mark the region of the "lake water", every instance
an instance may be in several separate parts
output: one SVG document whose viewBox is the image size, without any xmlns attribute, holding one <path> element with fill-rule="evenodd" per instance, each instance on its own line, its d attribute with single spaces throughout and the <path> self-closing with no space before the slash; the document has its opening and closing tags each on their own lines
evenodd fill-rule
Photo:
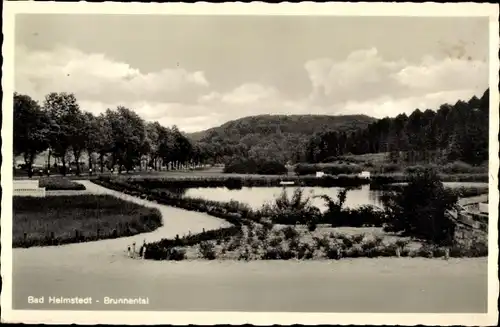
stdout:
<svg viewBox="0 0 500 327">
<path fill-rule="evenodd" d="M 282 187 L 253 187 L 255 188 L 245 187 L 237 190 L 221 187 L 219 188 L 192 188 L 185 190 L 184 196 L 198 198 L 202 198 L 208 200 L 226 202 L 232 200 L 247 204 L 254 209 L 260 209 L 263 204 L 271 202 L 280 195 L 283 189 Z M 365 185 L 359 188 L 351 190 L 347 194 L 345 206 L 349 208 L 354 208 L 366 205 L 372 205 L 380 208 L 384 207 L 383 206 L 380 198 L 383 192 L 376 190 L 370 190 L 369 185 Z M 322 195 L 327 195 L 336 200 L 339 192 L 342 189 L 338 187 L 303 187 L 304 195 L 311 195 L 312 203 L 322 211 L 327 209 L 325 201 L 319 198 L 312 198 L 312 197 Z M 450 188 L 467 187 L 487 187 L 488 183 L 465 183 L 450 182 L 443 185 Z M 290 199 L 297 187 L 285 187 Z"/>
<path fill-rule="evenodd" d="M 283 188 L 279 187 L 253 187 L 255 188 L 246 187 L 236 190 L 221 187 L 219 188 L 191 188 L 186 190 L 185 197 L 201 198 L 214 201 L 229 201 L 234 200 L 239 202 L 248 204 L 252 209 L 260 209 L 263 204 L 271 202 L 282 193 Z M 382 206 L 380 199 L 381 191 L 370 190 L 369 185 L 366 185 L 359 188 L 351 190 L 347 194 L 345 206 L 351 208 L 355 208 L 364 205 L 373 205 L 381 208 Z M 323 211 L 327 209 L 325 201 L 319 198 L 312 198 L 313 196 L 327 195 L 336 200 L 339 192 L 342 188 L 332 187 L 303 187 L 304 195 L 311 196 L 312 200 L 311 203 Z M 286 187 L 285 189 L 290 199 L 297 187 Z"/>
</svg>

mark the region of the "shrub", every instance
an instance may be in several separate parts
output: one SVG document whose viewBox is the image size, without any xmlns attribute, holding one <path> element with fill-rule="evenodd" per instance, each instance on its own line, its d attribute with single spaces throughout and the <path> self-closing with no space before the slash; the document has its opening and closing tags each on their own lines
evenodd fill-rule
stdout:
<svg viewBox="0 0 500 327">
<path fill-rule="evenodd" d="M 269 242 L 269 246 L 270 245 L 274 247 L 278 246 L 279 245 L 283 242 L 283 239 L 280 237 L 274 237 L 276 238 L 272 238 Z"/>
<path fill-rule="evenodd" d="M 284 187 L 281 194 L 273 201 L 275 203 L 264 205 L 261 211 L 261 215 L 269 217 L 274 224 L 309 224 L 317 221 L 321 213 L 317 207 L 313 206 L 310 202 L 310 198 L 303 196 L 303 189 L 299 188 L 295 189 L 291 198 L 289 198 L 285 188 Z"/>
<path fill-rule="evenodd" d="M 355 243 L 352 238 L 346 235 L 341 235 L 340 238 L 342 242 L 343 247 L 347 249 L 353 247 L 353 246 Z"/>
<path fill-rule="evenodd" d="M 47 191 L 60 190 L 86 190 L 85 186 L 79 183 L 74 182 L 66 178 L 60 177 L 51 177 L 49 178 L 40 178 L 39 183 L 39 187 L 44 187 Z"/>
<path fill-rule="evenodd" d="M 403 192 L 393 192 L 382 197 L 386 210 L 387 222 L 386 231 L 403 233 L 402 235 L 420 238 L 435 243 L 450 243 L 453 238 L 455 226 L 454 222 L 448 217 L 447 210 L 453 209 L 457 202 L 458 198 L 454 193 L 446 189 L 435 172 L 431 170 L 425 170 L 425 171 L 410 175 L 408 185 L 404 187 Z"/>
<path fill-rule="evenodd" d="M 316 230 L 317 228 L 317 224 L 315 222 L 311 222 L 307 224 L 307 227 L 310 232 L 312 232 Z"/>
<path fill-rule="evenodd" d="M 174 248 L 170 250 L 167 260 L 171 260 L 180 261 L 185 259 L 186 257 L 186 250 Z"/>
<path fill-rule="evenodd" d="M 283 234 L 287 240 L 292 239 L 293 239 L 299 236 L 299 232 L 294 228 L 290 226 L 288 226 L 282 230 Z"/>
<path fill-rule="evenodd" d="M 214 245 L 210 242 L 203 241 L 205 242 L 201 242 L 200 245 L 199 251 L 203 259 L 213 260 L 216 259 L 216 254 Z"/>
<path fill-rule="evenodd" d="M 245 248 L 245 250 L 239 254 L 238 260 L 243 260 L 247 261 L 250 260 L 251 257 L 250 252 L 248 248 Z"/>
<path fill-rule="evenodd" d="M 406 248 L 409 243 L 409 240 L 404 240 L 398 239 L 395 243 L 396 246 L 403 250 L 404 249 Z"/>
<path fill-rule="evenodd" d="M 293 250 L 297 250 L 299 248 L 300 244 L 299 240 L 297 238 L 293 238 L 292 240 L 291 238 L 289 245 L 289 249 Z"/>
<path fill-rule="evenodd" d="M 297 251 L 297 258 L 300 259 L 312 259 L 313 257 L 314 251 L 310 246 L 310 245 L 306 243 L 301 243 L 303 244 L 299 244 Z"/>
<path fill-rule="evenodd" d="M 362 243 L 365 238 L 365 234 L 356 234 L 358 235 L 354 235 L 350 238 L 354 244 L 358 244 Z"/>
<path fill-rule="evenodd" d="M 261 257 L 261 259 L 266 260 L 289 260 L 295 257 L 295 253 L 294 252 L 290 250 L 286 250 L 282 247 L 280 246 L 276 246 L 278 247 L 273 247 L 265 250 Z"/>
<path fill-rule="evenodd" d="M 315 244 L 315 246 L 318 250 L 322 248 L 328 248 L 330 244 L 329 240 L 327 236 L 323 236 L 325 237 L 313 237 L 313 240 Z"/>
<path fill-rule="evenodd" d="M 341 249 L 342 248 L 334 246 L 336 247 L 330 247 L 326 249 L 325 254 L 328 259 L 333 259 L 337 260 L 341 259 L 342 255 Z"/>
</svg>

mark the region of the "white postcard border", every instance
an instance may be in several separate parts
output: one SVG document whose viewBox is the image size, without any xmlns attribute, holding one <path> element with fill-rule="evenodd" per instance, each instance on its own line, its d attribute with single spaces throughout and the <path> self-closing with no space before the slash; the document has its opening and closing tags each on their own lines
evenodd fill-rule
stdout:
<svg viewBox="0 0 500 327">
<path fill-rule="evenodd" d="M 200 2 L 193 4 L 174 3 L 168 4 L 148 3 L 67 3 L 20 1 L 6 1 L 3 5 L 3 26 L 4 40 L 2 51 L 4 61 L 2 79 L 3 99 L 2 108 L 12 108 L 13 78 L 15 14 L 20 13 L 46 14 L 50 13 L 71 14 L 132 14 L 136 15 L 153 14 L 194 15 L 310 15 L 333 16 L 363 16 L 490 17 L 490 80 L 490 150 L 489 209 L 490 214 L 488 272 L 488 314 L 381 314 L 359 313 L 289 313 L 269 312 L 265 313 L 247 312 L 189 312 L 63 311 L 48 311 L 12 310 L 12 218 L 12 129 L 13 119 L 12 110 L 3 110 L 2 132 L 2 174 L 1 230 L 1 272 L 3 284 L 1 302 L 2 322 L 70 324 L 204 324 L 250 324 L 259 325 L 282 324 L 365 324 L 380 325 L 384 324 L 417 325 L 496 325 L 498 317 L 497 300 L 499 291 L 497 258 L 498 254 L 498 231 L 497 227 L 499 194 L 497 177 L 499 168 L 498 151 L 499 112 L 498 75 L 499 68 L 498 51 L 499 41 L 498 6 L 493 4 L 459 3 L 314 3 L 310 2 L 270 4 L 257 2 L 249 3 L 231 3 L 215 4 Z"/>
</svg>

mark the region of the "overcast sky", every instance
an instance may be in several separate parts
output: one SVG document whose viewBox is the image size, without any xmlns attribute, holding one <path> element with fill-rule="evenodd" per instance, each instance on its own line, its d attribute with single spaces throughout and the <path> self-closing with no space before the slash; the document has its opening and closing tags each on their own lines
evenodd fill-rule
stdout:
<svg viewBox="0 0 500 327">
<path fill-rule="evenodd" d="M 82 109 L 96 114 L 120 105 L 133 109 L 147 120 L 156 120 L 166 126 L 175 124 L 182 130 L 190 132 L 206 129 L 240 117 L 265 113 L 278 114 L 365 114 L 376 117 L 393 116 L 416 109 L 436 109 L 440 104 L 481 95 L 488 86 L 488 18 L 317 17 L 211 16 L 168 16 L 70 15 L 24 14 L 16 16 L 15 91 L 27 94 L 40 102 L 48 92 L 71 92 L 76 95 Z"/>
</svg>

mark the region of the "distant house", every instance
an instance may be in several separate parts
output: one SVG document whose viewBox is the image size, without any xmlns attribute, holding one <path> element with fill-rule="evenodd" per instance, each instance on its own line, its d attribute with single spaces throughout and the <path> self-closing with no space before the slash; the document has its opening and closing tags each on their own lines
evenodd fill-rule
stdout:
<svg viewBox="0 0 500 327">
<path fill-rule="evenodd" d="M 370 177 L 370 172 L 368 171 L 362 171 L 358 176 L 362 178 L 364 178 L 369 179 Z"/>
<path fill-rule="evenodd" d="M 325 176 L 325 173 L 320 171 L 318 172 L 316 172 L 316 177 L 320 178 Z"/>
</svg>

